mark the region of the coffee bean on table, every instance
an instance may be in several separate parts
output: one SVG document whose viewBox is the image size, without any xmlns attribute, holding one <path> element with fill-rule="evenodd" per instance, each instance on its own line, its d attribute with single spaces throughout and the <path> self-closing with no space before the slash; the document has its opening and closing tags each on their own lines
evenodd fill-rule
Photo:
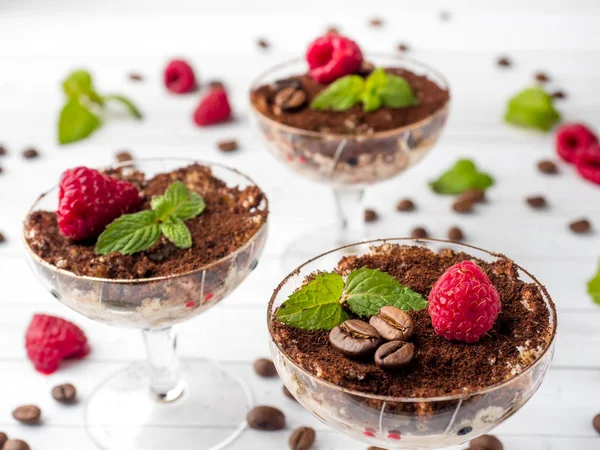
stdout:
<svg viewBox="0 0 600 450">
<path fill-rule="evenodd" d="M 470 441 L 470 445 L 471 449 L 492 450 L 503 450 L 503 445 L 500 440 L 496 437 L 492 435 L 483 435 Z"/>
<path fill-rule="evenodd" d="M 547 207 L 547 202 L 544 196 L 531 196 L 526 198 L 526 201 L 528 205 L 535 209 L 542 209 Z"/>
<path fill-rule="evenodd" d="M 459 242 L 464 240 L 464 234 L 462 230 L 458 227 L 454 226 L 455 227 L 451 227 L 448 231 L 448 239 L 452 241 Z"/>
<path fill-rule="evenodd" d="M 415 205 L 413 201 L 407 198 L 408 199 L 403 199 L 398 203 L 396 207 L 397 211 L 404 212 L 414 211 L 415 209 Z"/>
<path fill-rule="evenodd" d="M 345 355 L 352 357 L 360 357 L 373 353 L 378 346 L 381 339 L 379 334 L 376 329 L 367 323 L 357 319 L 351 319 L 345 321 L 340 325 L 332 329 L 329 334 L 329 340 L 333 347 Z"/>
<path fill-rule="evenodd" d="M 119 151 L 121 152 L 116 153 L 115 157 L 118 162 L 127 162 L 133 160 L 133 157 L 131 153 L 127 151 Z"/>
<path fill-rule="evenodd" d="M 18 439 L 13 439 L 6 441 L 6 442 L 2 448 L 2 450 L 30 450 L 30 446 L 25 441 Z"/>
<path fill-rule="evenodd" d="M 0 231 L 0 244 L 5 242 L 6 240 L 3 234 Z"/>
<path fill-rule="evenodd" d="M 378 348 L 375 354 L 375 364 L 383 369 L 392 370 L 402 368 L 408 365 L 412 361 L 415 352 L 415 348 L 413 344 L 402 341 L 391 341 Z"/>
<path fill-rule="evenodd" d="M 579 219 L 569 224 L 569 228 L 575 233 L 579 234 L 588 233 L 591 229 L 591 224 L 589 220 L 585 219 Z"/>
<path fill-rule="evenodd" d="M 379 447 L 373 446 L 369 446 L 367 450 L 386 450 L 386 449 Z"/>
<path fill-rule="evenodd" d="M 239 148 L 236 140 L 224 140 L 219 142 L 218 141 L 217 146 L 219 150 L 226 153 L 235 151 Z"/>
<path fill-rule="evenodd" d="M 5 432 L 0 432 L 0 449 L 4 448 L 3 447 L 3 446 L 8 439 L 8 437 Z"/>
<path fill-rule="evenodd" d="M 566 94 L 565 92 L 561 90 L 558 90 L 551 94 L 551 95 L 553 99 L 565 99 L 567 95 Z"/>
<path fill-rule="evenodd" d="M 24 150 L 22 154 L 25 159 L 33 159 L 39 157 L 39 152 L 34 148 L 29 148 L 25 150 Z"/>
<path fill-rule="evenodd" d="M 426 238 L 428 237 L 428 233 L 426 229 L 422 227 L 417 227 L 412 230 L 411 234 L 411 238 L 416 239 Z"/>
<path fill-rule="evenodd" d="M 558 168 L 556 164 L 552 161 L 548 160 L 543 160 L 539 162 L 538 161 L 537 167 L 540 172 L 546 174 L 557 174 L 558 172 Z"/>
<path fill-rule="evenodd" d="M 497 59 L 497 65 L 501 67 L 510 67 L 512 64 L 511 60 L 507 57 L 501 57 Z"/>
<path fill-rule="evenodd" d="M 269 42 L 262 38 L 257 40 L 257 45 L 262 49 L 268 49 L 270 46 Z"/>
<path fill-rule="evenodd" d="M 378 220 L 378 214 L 375 210 L 371 209 L 366 209 L 364 213 L 364 218 L 365 222 L 374 222 Z"/>
<path fill-rule="evenodd" d="M 545 72 L 539 71 L 535 73 L 535 80 L 540 83 L 546 83 L 550 81 L 550 78 Z"/>
<path fill-rule="evenodd" d="M 595 430 L 599 433 L 600 433 L 600 413 L 593 418 L 592 424 Z"/>
<path fill-rule="evenodd" d="M 369 25 L 372 27 L 379 27 L 383 26 L 384 23 L 382 19 L 380 18 L 373 18 L 369 20 Z"/>
<path fill-rule="evenodd" d="M 291 435 L 288 441 L 290 450 L 309 450 L 312 446 L 315 440 L 316 435 L 315 430 L 309 427 L 301 427 L 294 430 Z"/>
<path fill-rule="evenodd" d="M 306 95 L 304 91 L 295 87 L 291 86 L 289 87 L 285 87 L 278 92 L 275 96 L 274 101 L 275 106 L 280 108 L 282 112 L 283 111 L 293 111 L 302 107 L 306 102 Z"/>
<path fill-rule="evenodd" d="M 253 366 L 254 369 L 257 374 L 262 377 L 273 377 L 277 376 L 277 372 L 274 363 L 269 359 L 265 358 L 261 358 L 254 361 Z"/>
<path fill-rule="evenodd" d="M 485 191 L 481 189 L 473 188 L 475 189 L 469 189 L 465 191 L 458 196 L 456 200 L 459 201 L 467 200 L 476 203 L 484 202 L 486 198 L 485 197 Z"/>
<path fill-rule="evenodd" d="M 464 214 L 472 212 L 474 204 L 474 202 L 470 200 L 466 199 L 461 200 L 460 198 L 453 203 L 452 208 L 455 212 L 462 214 Z"/>
<path fill-rule="evenodd" d="M 0 175 L 3 171 L 3 169 L 0 165 Z"/>
<path fill-rule="evenodd" d="M 409 46 L 407 44 L 403 43 L 399 43 L 397 46 L 397 50 L 400 52 L 405 52 L 409 51 Z"/>
<path fill-rule="evenodd" d="M 133 81 L 143 81 L 144 79 L 143 75 L 142 75 L 139 73 L 133 72 L 128 75 L 128 78 Z"/>
<path fill-rule="evenodd" d="M 51 394 L 54 399 L 60 403 L 67 404 L 71 404 L 77 402 L 77 391 L 73 384 L 67 383 L 65 384 L 57 385 L 52 389 Z"/>
<path fill-rule="evenodd" d="M 0 156 L 3 156 L 7 154 L 8 153 L 6 149 L 7 148 L 2 145 L 0 145 Z"/>
<path fill-rule="evenodd" d="M 40 408 L 34 405 L 22 405 L 13 410 L 12 414 L 15 419 L 20 422 L 24 424 L 35 424 L 39 423 L 41 416 L 41 412 Z"/>
<path fill-rule="evenodd" d="M 250 411 L 247 415 L 247 422 L 250 427 L 257 430 L 270 431 L 274 431 L 282 429 L 285 427 L 285 415 L 277 408 L 269 406 L 257 406 Z"/>
<path fill-rule="evenodd" d="M 294 401 L 298 401 L 297 400 L 286 386 L 285 385 L 282 387 L 282 391 L 285 396 L 290 399 Z"/>
<path fill-rule="evenodd" d="M 412 337 L 414 330 L 414 323 L 412 317 L 408 314 L 400 309 L 393 306 L 385 306 L 380 309 L 378 314 L 371 317 L 369 322 L 377 331 L 381 337 L 389 341 L 400 340 L 405 341 Z"/>
</svg>

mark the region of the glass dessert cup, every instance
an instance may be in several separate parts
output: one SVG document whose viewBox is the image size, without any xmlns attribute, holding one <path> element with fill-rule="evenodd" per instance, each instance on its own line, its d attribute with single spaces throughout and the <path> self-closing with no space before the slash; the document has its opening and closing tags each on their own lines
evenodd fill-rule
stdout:
<svg viewBox="0 0 600 450">
<path fill-rule="evenodd" d="M 171 276 L 130 280 L 107 279 L 76 275 L 45 262 L 33 252 L 25 240 L 29 264 L 38 279 L 60 302 L 91 319 L 111 325 L 141 329 L 147 353 L 147 361 L 134 363 L 115 373 L 101 383 L 86 400 L 84 422 L 91 439 L 102 449 L 141 449 L 188 448 L 190 442 L 201 442 L 202 449 L 220 449 L 235 439 L 245 429 L 245 415 L 252 405 L 251 393 L 243 381 L 215 362 L 203 360 L 185 361 L 181 364 L 176 354 L 176 337 L 172 327 L 176 323 L 193 318 L 219 303 L 241 283 L 256 266 L 267 237 L 267 224 L 266 220 L 249 241 L 229 255 L 190 272 Z M 171 171 L 195 162 L 210 167 L 214 175 L 230 186 L 248 187 L 254 185 L 253 181 L 241 173 L 217 164 L 181 159 L 150 159 L 127 162 L 116 167 L 135 168 L 150 177 L 158 173 Z M 43 210 L 56 211 L 58 203 L 58 193 L 56 187 L 41 196 L 29 211 Z M 268 208 L 267 200 L 263 199 L 258 208 Z M 24 238 L 28 232 L 24 226 Z"/>
<path fill-rule="evenodd" d="M 367 134 L 334 134 L 325 130 L 317 132 L 304 130 L 279 123 L 266 115 L 259 105 L 252 104 L 253 115 L 260 134 L 273 154 L 287 166 L 300 174 L 331 186 L 333 190 L 338 222 L 333 226 L 311 231 L 294 240 L 284 253 L 284 264 L 288 261 L 287 270 L 296 267 L 304 260 L 329 249 L 365 239 L 363 196 L 367 186 L 395 177 L 420 161 L 434 147 L 448 119 L 449 99 L 441 108 L 421 121 L 395 129 Z M 448 89 L 448 83 L 439 72 L 417 61 L 402 56 L 369 54 L 365 59 L 378 67 L 393 67 L 402 68 L 427 77 L 443 89 Z M 254 82 L 251 89 L 306 72 L 306 62 L 299 58 L 278 65 L 261 74 Z M 305 255 L 300 260 L 296 255 Z"/>
<path fill-rule="evenodd" d="M 390 449 L 437 449 L 464 443 L 488 432 L 519 410 L 531 397 L 539 387 L 551 362 L 554 350 L 557 320 L 554 304 L 541 284 L 528 272 L 515 264 L 521 279 L 539 287 L 548 310 L 552 329 L 551 338 L 543 352 L 528 368 L 506 380 L 478 391 L 441 397 L 413 398 L 386 397 L 343 388 L 320 378 L 304 369 L 285 354 L 273 338 L 270 342 L 271 351 L 279 374 L 286 386 L 302 406 L 327 425 L 369 445 Z M 272 335 L 271 322 L 278 307 L 287 299 L 289 295 L 301 286 L 306 276 L 316 271 L 331 271 L 342 257 L 349 253 L 359 255 L 368 253 L 370 247 L 384 244 L 417 245 L 426 247 L 436 252 L 448 248 L 457 251 L 462 251 L 486 261 L 494 261 L 499 255 L 467 245 L 435 240 L 415 240 L 406 239 L 383 239 L 354 244 L 327 252 L 308 261 L 286 277 L 276 290 L 268 307 L 268 323 Z"/>
</svg>

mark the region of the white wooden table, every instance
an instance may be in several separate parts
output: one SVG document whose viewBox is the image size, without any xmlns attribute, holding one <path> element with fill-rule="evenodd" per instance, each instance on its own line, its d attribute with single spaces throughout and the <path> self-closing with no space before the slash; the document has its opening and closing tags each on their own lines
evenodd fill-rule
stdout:
<svg viewBox="0 0 600 450">
<path fill-rule="evenodd" d="M 286 412 L 290 428 L 305 424 L 318 429 L 318 449 L 365 449 L 321 424 L 282 396 L 279 381 L 258 379 L 250 369 L 253 358 L 268 354 L 265 308 L 272 290 L 283 276 L 278 259 L 281 250 L 298 234 L 333 219 L 333 204 L 324 187 L 292 175 L 268 154 L 250 126 L 247 93 L 250 81 L 263 68 L 304 51 L 306 43 L 329 25 L 338 25 L 366 49 L 393 52 L 398 41 L 409 43 L 412 56 L 434 65 L 447 75 L 453 90 L 452 112 L 446 133 L 429 158 L 403 176 L 370 189 L 366 203 L 379 211 L 383 219 L 373 227 L 381 237 L 407 235 L 412 226 L 424 224 L 435 237 L 444 237 L 449 225 L 460 224 L 473 244 L 508 254 L 545 281 L 559 308 L 560 335 L 555 360 L 539 393 L 519 413 L 497 429 L 508 449 L 599 449 L 600 438 L 591 426 L 591 417 L 600 411 L 600 309 L 585 295 L 585 283 L 595 270 L 600 251 L 600 189 L 578 178 L 571 167 L 561 166 L 561 176 L 545 178 L 534 169 L 537 160 L 553 156 L 552 137 L 510 129 L 500 120 L 507 97 L 530 83 L 534 70 L 546 70 L 554 80 L 551 86 L 565 89 L 569 99 L 558 104 L 567 119 L 585 121 L 600 128 L 600 12 L 597 1 L 408 1 L 223 0 L 219 1 L 1 0 L 0 5 L 0 141 L 11 153 L 0 159 L 0 229 L 8 239 L 0 248 L 0 430 L 29 441 L 34 450 L 83 450 L 93 448 L 83 428 L 82 407 L 63 408 L 49 397 L 49 387 L 66 380 L 76 383 L 83 399 L 109 372 L 144 354 L 138 334 L 100 325 L 68 311 L 39 286 L 26 266 L 19 235 L 20 223 L 28 206 L 42 190 L 54 184 L 62 170 L 77 165 L 101 166 L 111 162 L 116 150 L 128 148 L 137 156 L 187 156 L 227 163 L 253 176 L 268 193 L 272 206 L 270 237 L 265 254 L 256 271 L 228 300 L 205 316 L 180 326 L 179 347 L 184 358 L 220 357 L 251 384 L 257 402 L 277 405 Z M 72 68 L 89 67 L 101 91 L 121 92 L 133 98 L 147 116 L 143 123 L 112 119 L 90 139 L 63 149 L 56 144 L 56 121 L 62 98 L 59 82 Z M 33 312 L 51 312 L 74 320 L 85 329 L 94 351 L 86 361 L 66 365 L 49 378 L 36 373 L 24 355 L 23 335 Z M 201 80 L 225 79 L 238 118 L 234 124 L 198 130 L 190 119 L 199 95 L 173 97 L 167 94 L 161 82 L 162 67 L 175 55 L 192 60 Z M 449 212 L 449 200 L 430 193 L 425 183 L 461 156 L 469 156 L 495 176 L 498 184 L 489 192 L 490 204 L 467 218 Z M 248 431 L 231 449 L 285 449 L 288 431 L 269 434 Z M 29 401 L 42 406 L 45 424 L 27 428 L 15 423 L 10 414 L 13 407 Z M 598 231 L 590 236 L 576 236 L 565 230 L 568 222 L 583 215 L 595 222 Z M 552 207 L 546 212 L 531 211 L 524 203 L 525 195 L 546 194 Z M 215 149 L 216 140 L 235 137 L 243 147 L 239 153 L 223 155 Z M 397 199 L 407 194 L 419 204 L 418 213 L 401 215 L 394 210 Z M 43 154 L 38 160 L 24 161 L 19 153 L 32 144 Z M 495 58 L 506 53 L 516 64 L 506 71 L 496 68 Z M 372 15 L 386 18 L 386 26 L 376 30 L 365 25 Z M 258 51 L 254 41 L 262 36 L 274 44 L 269 52 Z M 144 74 L 146 81 L 137 84 L 126 79 L 130 70 Z M 452 20 L 441 23 L 437 13 L 448 7 Z M 227 322 L 231 331 L 228 337 L 220 329 Z"/>
</svg>

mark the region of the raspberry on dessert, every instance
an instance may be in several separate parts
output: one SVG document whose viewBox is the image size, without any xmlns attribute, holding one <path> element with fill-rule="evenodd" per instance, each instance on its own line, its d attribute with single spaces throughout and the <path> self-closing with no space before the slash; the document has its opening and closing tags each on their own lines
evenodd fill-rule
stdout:
<svg viewBox="0 0 600 450">
<path fill-rule="evenodd" d="M 579 174 L 587 180 L 600 185 L 600 145 L 594 143 L 593 145 L 578 152 L 576 160 L 576 167 Z"/>
<path fill-rule="evenodd" d="M 59 184 L 59 204 L 57 212 L 57 222 L 61 233 L 64 237 L 74 240 L 82 240 L 97 237 L 103 232 L 106 226 L 121 215 L 135 211 L 143 202 L 136 187 L 131 183 L 113 178 L 96 170 L 83 167 L 66 170 L 62 175 Z"/>
<path fill-rule="evenodd" d="M 192 68 L 186 61 L 180 60 L 171 60 L 165 69 L 164 74 L 164 83 L 166 88 L 173 93 L 180 94 L 189 92 L 194 90 L 196 86 L 196 79 Z"/>
<path fill-rule="evenodd" d="M 575 163 L 577 158 L 577 153 L 582 150 L 586 149 L 593 144 L 598 143 L 598 139 L 592 131 L 583 124 L 568 124 L 559 128 L 556 133 L 555 138 L 556 151 L 563 160 L 570 163 Z"/>
<path fill-rule="evenodd" d="M 25 338 L 25 344 L 28 356 L 37 371 L 47 375 L 56 371 L 63 359 L 83 358 L 89 354 L 90 350 L 86 337 L 82 330 L 72 323 L 58 317 L 41 314 L 35 314 L 27 330 Z"/>
<path fill-rule="evenodd" d="M 431 317 L 433 326 L 437 334 L 444 337 L 448 340 L 456 340 L 471 343 L 477 342 L 481 336 L 491 329 L 495 322 L 501 309 L 501 304 L 498 292 L 482 269 L 471 261 L 463 261 L 449 268 L 435 283 L 429 295 L 429 313 Z"/>
<path fill-rule="evenodd" d="M 201 126 L 211 125 L 223 122 L 228 120 L 231 118 L 232 112 L 225 89 L 219 88 L 212 88 L 201 101 L 194 113 L 193 118 L 196 125 Z"/>
<path fill-rule="evenodd" d="M 306 53 L 306 59 L 309 66 L 309 74 L 316 82 L 325 84 L 330 83 L 344 76 L 356 73 L 359 69 L 363 60 L 363 55 L 358 45 L 353 41 L 341 35 L 330 33 L 318 38 L 310 44 Z"/>
</svg>

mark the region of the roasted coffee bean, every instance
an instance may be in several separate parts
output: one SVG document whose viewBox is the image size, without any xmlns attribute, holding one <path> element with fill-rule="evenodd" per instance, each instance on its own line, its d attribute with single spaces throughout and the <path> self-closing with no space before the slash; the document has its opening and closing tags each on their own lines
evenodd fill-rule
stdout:
<svg viewBox="0 0 600 450">
<path fill-rule="evenodd" d="M 335 26 L 331 25 L 333 26 L 328 26 L 326 29 L 326 34 L 332 34 L 336 35 L 340 34 L 339 28 Z"/>
<path fill-rule="evenodd" d="M 411 234 L 411 238 L 416 239 L 428 238 L 428 233 L 426 229 L 422 227 L 417 227 L 412 230 Z"/>
<path fill-rule="evenodd" d="M 274 84 L 274 88 L 278 91 L 290 87 L 296 89 L 302 89 L 302 84 L 300 80 L 296 78 L 287 78 L 283 79 L 275 80 Z"/>
<path fill-rule="evenodd" d="M 535 209 L 542 209 L 547 207 L 547 202 L 544 196 L 531 196 L 526 198 L 526 201 L 529 206 Z"/>
<path fill-rule="evenodd" d="M 20 422 L 26 424 L 35 424 L 39 423 L 41 416 L 41 409 L 34 405 L 22 405 L 13 410 L 12 414 L 15 419 Z"/>
<path fill-rule="evenodd" d="M 23 151 L 23 157 L 26 159 L 33 159 L 39 157 L 39 152 L 34 148 L 29 148 Z"/>
<path fill-rule="evenodd" d="M 416 209 L 415 205 L 413 201 L 409 199 L 404 199 L 400 201 L 399 202 L 396 207 L 397 211 L 404 212 L 414 211 Z"/>
<path fill-rule="evenodd" d="M 294 430 L 290 436 L 288 441 L 290 450 L 308 450 L 312 447 L 315 440 L 316 435 L 315 430 L 309 427 L 301 427 Z"/>
<path fill-rule="evenodd" d="M 561 90 L 554 91 L 551 95 L 553 99 L 565 99 L 567 96 L 565 92 Z"/>
<path fill-rule="evenodd" d="M 538 161 L 537 167 L 539 171 L 545 174 L 557 174 L 558 172 L 558 168 L 556 164 L 552 161 L 548 160 L 543 160 L 539 162 Z"/>
<path fill-rule="evenodd" d="M 77 402 L 77 391 L 75 387 L 71 383 L 66 383 L 54 387 L 51 392 L 52 397 L 57 401 L 64 404 L 71 404 Z"/>
<path fill-rule="evenodd" d="M 131 153 L 127 151 L 119 151 L 121 152 L 116 153 L 115 157 L 118 162 L 127 162 L 133 160 L 133 157 Z"/>
<path fill-rule="evenodd" d="M 236 140 L 225 140 L 217 143 L 217 146 L 220 151 L 228 153 L 228 152 L 232 152 L 238 149 L 238 144 Z"/>
<path fill-rule="evenodd" d="M 415 348 L 413 344 L 402 341 L 391 341 L 378 348 L 375 354 L 375 361 L 376 365 L 384 369 L 390 370 L 397 369 L 407 366 L 412 361 L 415 352 Z"/>
<path fill-rule="evenodd" d="M 0 432 L 0 448 L 1 450 L 8 439 L 8 437 L 5 432 Z"/>
<path fill-rule="evenodd" d="M 503 67 L 510 67 L 512 64 L 511 60 L 507 57 L 499 57 L 497 61 L 497 65 Z"/>
<path fill-rule="evenodd" d="M 282 387 L 282 391 L 285 396 L 294 401 L 298 401 L 297 400 L 285 385 Z"/>
<path fill-rule="evenodd" d="M 210 89 L 221 89 L 225 90 L 225 84 L 220 80 L 212 80 L 208 82 L 208 85 Z"/>
<path fill-rule="evenodd" d="M 274 101 L 275 106 L 279 107 L 283 111 L 293 111 L 298 109 L 302 107 L 306 102 L 306 95 L 303 90 L 292 87 L 287 87 L 280 90 L 275 96 Z"/>
<path fill-rule="evenodd" d="M 463 214 L 469 213 L 473 211 L 474 203 L 473 201 L 467 199 L 463 200 L 458 199 L 454 202 L 452 206 L 453 210 L 458 213 Z"/>
<path fill-rule="evenodd" d="M 391 341 L 399 340 L 406 341 L 410 339 L 414 332 L 414 322 L 410 315 L 400 309 L 393 306 L 385 306 L 380 309 L 378 314 L 371 317 L 369 322 L 377 331 L 382 338 Z"/>
<path fill-rule="evenodd" d="M 278 375 L 274 363 L 269 359 L 265 358 L 261 358 L 254 361 L 253 366 L 254 369 L 257 374 L 262 377 L 274 377 Z"/>
<path fill-rule="evenodd" d="M 5 242 L 6 240 L 6 239 L 2 233 L 0 231 L 0 244 Z"/>
<path fill-rule="evenodd" d="M 470 441 L 470 449 L 493 450 L 503 450 L 503 445 L 500 440 L 496 437 L 492 435 L 483 435 Z"/>
<path fill-rule="evenodd" d="M 378 220 L 378 214 L 375 210 L 371 209 L 366 209 L 364 212 L 364 218 L 365 222 L 374 222 Z"/>
<path fill-rule="evenodd" d="M 458 227 L 454 226 L 456 227 L 451 227 L 448 231 L 448 239 L 452 241 L 459 242 L 464 240 L 464 234 L 462 230 Z"/>
<path fill-rule="evenodd" d="M 135 81 L 143 81 L 144 79 L 144 78 L 141 74 L 133 72 L 128 75 L 128 76 L 130 80 Z"/>
<path fill-rule="evenodd" d="M 269 406 L 257 406 L 250 411 L 247 415 L 247 422 L 250 428 L 266 431 L 274 431 L 282 429 L 285 427 L 285 415 L 277 408 Z"/>
<path fill-rule="evenodd" d="M 0 165 L 0 175 L 3 171 L 3 169 Z"/>
<path fill-rule="evenodd" d="M 591 228 L 591 222 L 586 219 L 580 219 L 569 224 L 570 229 L 575 233 L 580 234 L 586 233 L 590 232 Z"/>
<path fill-rule="evenodd" d="M 535 73 L 535 80 L 540 83 L 546 83 L 550 81 L 550 78 L 545 72 L 539 71 Z"/>
<path fill-rule="evenodd" d="M 469 189 L 465 191 L 457 197 L 456 201 L 462 201 L 467 200 L 476 203 L 485 202 L 485 191 L 481 189 Z"/>
<path fill-rule="evenodd" d="M 270 46 L 269 42 L 266 40 L 261 38 L 257 40 L 257 45 L 262 49 L 268 49 Z"/>
<path fill-rule="evenodd" d="M 338 326 L 332 329 L 329 334 L 329 340 L 333 347 L 345 355 L 352 357 L 359 357 L 374 353 L 380 342 L 380 336 L 376 329 L 367 323 L 356 319 L 345 320 L 340 326 Z"/>
<path fill-rule="evenodd" d="M 595 430 L 599 433 L 600 433 L 600 413 L 593 418 L 592 424 Z"/>
<path fill-rule="evenodd" d="M 407 44 L 403 43 L 399 43 L 397 46 L 397 50 L 400 52 L 404 52 L 402 53 L 409 51 L 409 47 Z"/>
<path fill-rule="evenodd" d="M 380 18 L 373 18 L 369 20 L 369 25 L 372 27 L 379 27 L 383 26 L 384 23 L 382 19 Z"/>
<path fill-rule="evenodd" d="M 367 61 L 363 60 L 360 67 L 359 66 L 358 75 L 359 75 L 363 77 L 366 77 L 372 73 L 375 69 L 375 65 L 374 64 Z"/>
<path fill-rule="evenodd" d="M 8 153 L 6 148 L 2 145 L 0 145 L 0 156 L 4 156 Z"/>
<path fill-rule="evenodd" d="M 11 440 L 13 439 L 6 441 L 6 442 L 2 448 L 2 450 L 30 450 L 30 447 L 25 441 L 18 439 Z"/>
<path fill-rule="evenodd" d="M 380 447 L 373 446 L 369 446 L 367 450 L 388 450 Z"/>
</svg>

